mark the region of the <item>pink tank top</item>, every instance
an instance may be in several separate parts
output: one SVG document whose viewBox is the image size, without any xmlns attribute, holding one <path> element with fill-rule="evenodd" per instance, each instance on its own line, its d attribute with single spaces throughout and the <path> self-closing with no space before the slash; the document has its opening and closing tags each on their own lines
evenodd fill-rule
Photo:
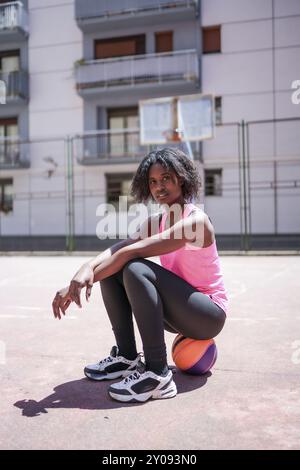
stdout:
<svg viewBox="0 0 300 470">
<path fill-rule="evenodd" d="M 198 248 L 192 247 L 190 250 L 187 245 L 177 250 L 160 256 L 160 261 L 162 266 L 182 278 L 198 290 L 209 297 L 216 304 L 223 309 L 226 314 L 228 309 L 228 298 L 224 286 L 219 257 L 215 240 L 213 244 L 205 248 Z M 192 210 L 196 210 L 200 211 L 201 209 L 191 203 L 186 205 L 183 214 L 183 218 L 188 216 Z M 168 214 L 164 211 L 159 228 L 159 232 L 164 231 L 166 219 Z"/>
</svg>

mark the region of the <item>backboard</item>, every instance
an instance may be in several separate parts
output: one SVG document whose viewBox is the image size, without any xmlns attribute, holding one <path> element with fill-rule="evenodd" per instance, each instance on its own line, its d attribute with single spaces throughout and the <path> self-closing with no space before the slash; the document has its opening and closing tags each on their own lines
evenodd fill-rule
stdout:
<svg viewBox="0 0 300 470">
<path fill-rule="evenodd" d="M 214 96 L 210 94 L 196 94 L 171 97 L 167 97 L 144 100 L 139 102 L 140 125 L 140 141 L 141 145 L 161 144 L 181 142 L 190 142 L 213 138 L 214 136 Z"/>
</svg>

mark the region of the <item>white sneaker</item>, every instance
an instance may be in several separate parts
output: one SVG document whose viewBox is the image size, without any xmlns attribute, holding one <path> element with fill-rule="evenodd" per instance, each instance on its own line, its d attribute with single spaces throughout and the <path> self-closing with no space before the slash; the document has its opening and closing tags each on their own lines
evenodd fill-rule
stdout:
<svg viewBox="0 0 300 470">
<path fill-rule="evenodd" d="M 142 364 L 141 359 L 143 354 L 139 353 L 135 360 L 129 360 L 123 357 L 118 355 L 119 352 L 117 346 L 113 346 L 111 350 L 110 355 L 106 358 L 95 364 L 87 365 L 84 369 L 84 373 L 86 377 L 90 379 L 99 381 L 104 380 L 110 380 L 128 376 L 135 370 L 138 364 Z"/>
<path fill-rule="evenodd" d="M 177 394 L 177 388 L 175 383 L 173 380 L 173 375 L 171 370 L 169 370 L 166 376 L 160 376 L 151 371 L 146 371 L 144 362 L 136 366 L 136 371 L 123 380 L 110 386 L 109 385 L 108 393 L 113 399 L 124 402 L 144 402 L 152 398 L 155 399 L 162 399 L 175 397 Z"/>
</svg>

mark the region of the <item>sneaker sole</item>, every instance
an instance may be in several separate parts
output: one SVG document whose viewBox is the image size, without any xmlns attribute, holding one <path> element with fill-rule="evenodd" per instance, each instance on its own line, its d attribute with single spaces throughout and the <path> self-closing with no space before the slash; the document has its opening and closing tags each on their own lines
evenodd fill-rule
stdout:
<svg viewBox="0 0 300 470">
<path fill-rule="evenodd" d="M 84 371 L 85 376 L 89 379 L 95 381 L 99 381 L 112 380 L 120 378 L 124 378 L 133 373 L 134 369 L 130 369 L 132 370 L 128 370 L 120 372 L 116 372 L 108 374 L 104 376 L 100 376 L 102 375 L 96 373 L 94 374 L 89 372 L 85 370 Z"/>
<path fill-rule="evenodd" d="M 166 399 L 175 397 L 177 394 L 177 388 L 175 382 L 172 382 L 167 389 L 159 390 L 155 390 L 151 392 L 133 396 L 134 395 L 119 395 L 116 391 L 116 393 L 109 391 L 110 397 L 118 401 L 129 403 L 138 403 L 145 402 L 150 399 Z"/>
</svg>

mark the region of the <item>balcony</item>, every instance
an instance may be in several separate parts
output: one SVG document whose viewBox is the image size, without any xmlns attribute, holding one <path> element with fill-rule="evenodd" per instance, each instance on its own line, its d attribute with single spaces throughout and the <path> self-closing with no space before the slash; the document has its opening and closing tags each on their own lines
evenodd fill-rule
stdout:
<svg viewBox="0 0 300 470">
<path fill-rule="evenodd" d="M 73 142 L 73 155 L 79 164 L 87 166 L 92 165 L 111 164 L 130 163 L 139 162 L 149 153 L 152 148 L 161 147 L 165 145 L 145 146 L 140 145 L 140 133 L 139 129 L 121 129 L 119 130 L 103 130 L 92 132 L 86 132 L 85 134 L 74 137 Z M 192 142 L 191 146 L 194 158 L 199 160 L 200 152 L 200 147 L 198 142 Z M 165 146 L 180 148 L 182 151 L 187 152 L 186 143 L 174 143 L 170 142 Z"/>
<path fill-rule="evenodd" d="M 27 72 L 22 70 L 14 71 L 6 73 L 0 72 L 0 82 L 4 83 L 6 92 L 5 93 L 6 104 L 16 104 L 21 103 L 28 100 L 29 96 L 29 76 Z"/>
<path fill-rule="evenodd" d="M 23 40 L 27 38 L 29 32 L 28 23 L 28 14 L 23 5 L 21 1 L 11 2 L 0 4 L 0 43 L 9 42 L 17 42 Z"/>
<path fill-rule="evenodd" d="M 88 61 L 76 66 L 75 73 L 76 86 L 78 93 L 82 96 L 93 95 L 119 89 L 123 91 L 134 90 L 144 87 L 148 89 L 151 87 L 155 89 L 172 85 L 184 85 L 187 91 L 194 91 L 198 85 L 199 77 L 199 71 L 198 58 L 196 50 L 186 50 L 155 54 L 139 55 L 107 59 Z"/>
<path fill-rule="evenodd" d="M 75 0 L 75 15 L 78 25 L 82 31 L 88 33 L 92 32 L 107 31 L 123 27 L 129 28 L 140 25 L 155 24 L 162 24 L 168 22 L 189 20 L 198 17 L 198 0 L 102 0 Z"/>
<path fill-rule="evenodd" d="M 0 137 L 0 170 L 11 169 L 16 169 L 27 168 L 30 166 L 29 157 L 29 143 L 20 141 L 19 138 L 4 138 Z"/>
<path fill-rule="evenodd" d="M 119 130 L 103 130 L 92 132 L 88 132 L 82 135 L 75 137 L 73 141 L 73 150 L 74 156 L 79 164 L 84 165 L 92 165 L 116 163 L 125 163 L 138 162 L 150 151 L 148 146 L 141 146 L 139 142 L 139 129 L 123 129 Z"/>
</svg>

